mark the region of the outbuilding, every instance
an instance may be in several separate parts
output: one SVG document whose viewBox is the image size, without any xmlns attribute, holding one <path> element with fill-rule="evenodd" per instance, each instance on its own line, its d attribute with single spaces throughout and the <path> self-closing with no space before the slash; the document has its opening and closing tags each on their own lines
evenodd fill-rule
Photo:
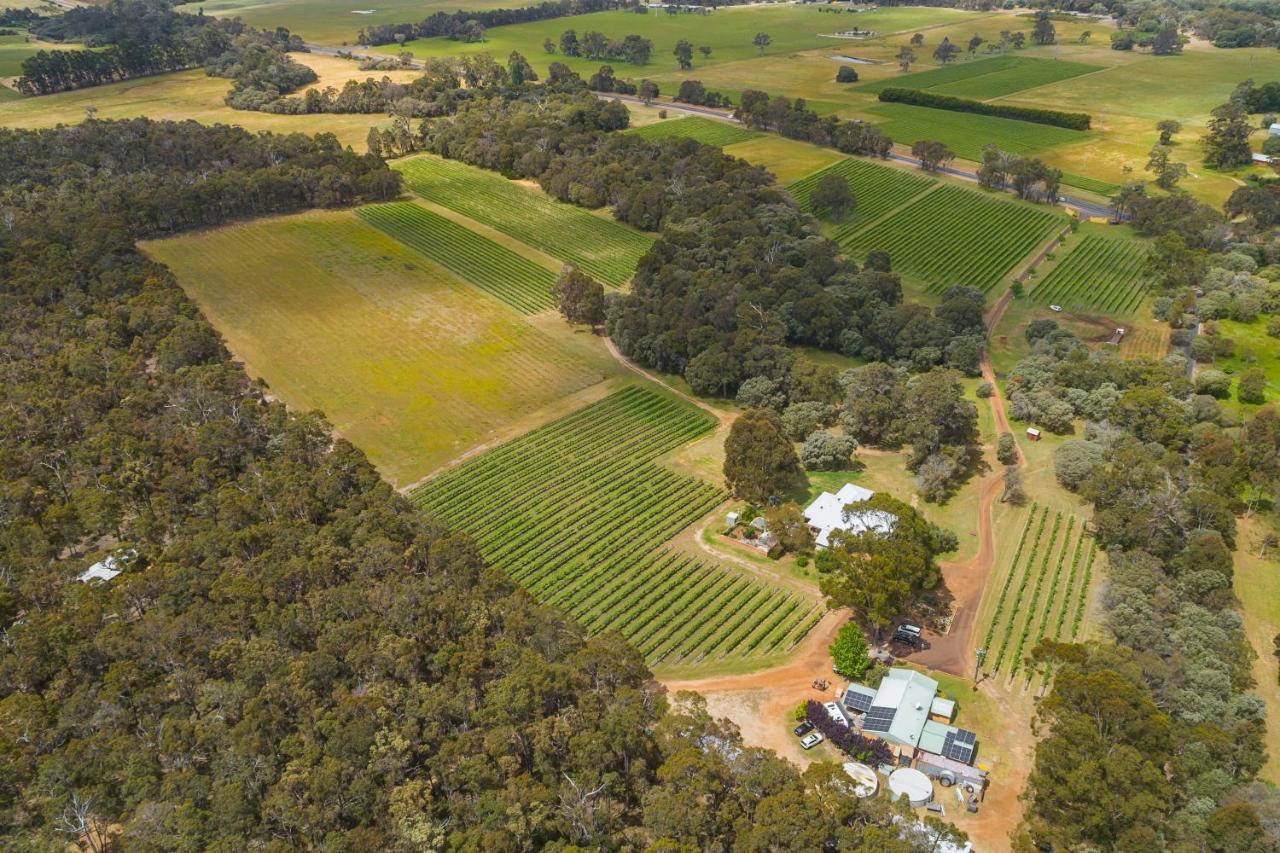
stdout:
<svg viewBox="0 0 1280 853">
<path fill-rule="evenodd" d="M 1038 428 L 1032 427 L 1027 427 L 1026 434 L 1027 438 L 1032 441 L 1039 441 L 1041 436 L 1041 432 Z"/>
</svg>

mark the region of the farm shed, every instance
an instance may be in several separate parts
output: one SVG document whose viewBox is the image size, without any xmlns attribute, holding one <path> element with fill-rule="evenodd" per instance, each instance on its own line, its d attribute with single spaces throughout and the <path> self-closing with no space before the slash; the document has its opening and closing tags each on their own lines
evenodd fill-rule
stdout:
<svg viewBox="0 0 1280 853">
<path fill-rule="evenodd" d="M 837 493 L 823 492 L 804 510 L 804 515 L 815 537 L 815 544 L 820 548 L 828 547 L 830 534 L 838 530 L 856 534 L 871 531 L 886 533 L 891 532 L 896 519 L 891 514 L 876 510 L 858 511 L 849 507 L 872 498 L 872 491 L 847 482 Z"/>
<path fill-rule="evenodd" d="M 891 668 L 876 691 L 862 685 L 849 685 L 843 697 L 843 707 L 860 717 L 860 729 L 863 734 L 883 738 L 901 757 L 912 758 L 924 753 L 939 755 L 967 764 L 972 762 L 977 750 L 976 735 L 948 724 L 955 713 L 955 703 L 937 695 L 938 683 L 924 674 L 906 668 Z"/>
<path fill-rule="evenodd" d="M 1032 427 L 1028 427 L 1026 433 L 1028 439 L 1032 441 L 1039 441 L 1041 436 L 1041 432 L 1038 428 Z"/>
</svg>

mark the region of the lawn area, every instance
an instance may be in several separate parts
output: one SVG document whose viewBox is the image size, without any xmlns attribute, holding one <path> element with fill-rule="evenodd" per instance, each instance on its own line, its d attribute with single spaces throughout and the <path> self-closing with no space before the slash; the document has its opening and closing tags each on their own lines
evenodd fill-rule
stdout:
<svg viewBox="0 0 1280 853">
<path fill-rule="evenodd" d="M 363 449 L 384 476 L 398 485 L 412 483 L 463 451 L 614 373 L 614 363 L 593 336 L 572 334 L 561 322 L 539 329 L 488 296 L 358 219 L 353 212 L 324 212 L 256 221 L 144 244 L 148 255 L 170 267 L 252 376 L 264 378 L 272 393 L 296 410 L 320 409 L 342 435 Z"/>
<path fill-rule="evenodd" d="M 759 138 L 760 133 L 736 124 L 697 116 L 691 116 L 683 118 L 671 119 L 641 126 L 625 132 L 647 139 L 653 140 L 674 137 L 688 138 L 709 145 L 720 147 Z"/>
<path fill-rule="evenodd" d="M 789 139 L 773 134 L 765 134 L 751 140 L 726 146 L 724 152 L 754 164 L 763 166 L 773 173 L 780 184 L 787 185 L 845 158 L 843 154 L 833 149 Z"/>
<path fill-rule="evenodd" d="M 364 153 L 369 127 L 390 125 L 388 115 L 338 115 L 334 114 L 282 115 L 231 109 L 223 102 L 232 81 L 206 76 L 203 71 L 195 70 L 161 75 L 51 95 L 0 100 L 0 126 L 26 128 L 49 127 L 60 123 L 71 124 L 84 120 L 86 107 L 96 107 L 98 119 L 119 119 L 145 116 L 157 120 L 193 120 L 208 124 L 221 123 L 241 126 L 252 131 L 333 133 L 341 143 Z M 349 79 L 367 79 L 373 72 L 360 71 L 356 62 L 315 54 L 294 54 L 296 60 L 315 69 L 320 78 L 314 87 L 340 87 Z M 403 82 L 415 78 L 420 72 L 375 72 Z"/>
<path fill-rule="evenodd" d="M 485 53 L 504 58 L 513 50 L 523 53 L 541 74 L 552 61 L 560 61 L 586 76 L 601 66 L 603 61 L 545 53 L 543 43 L 548 38 L 557 43 L 562 32 L 573 28 L 580 38 L 585 31 L 598 31 L 617 41 L 632 33 L 652 40 L 654 47 L 650 62 L 642 67 L 610 61 L 619 77 L 640 79 L 668 73 L 679 75 L 680 79 L 696 78 L 701 69 L 726 62 L 825 47 L 839 48 L 845 41 L 824 35 L 854 25 L 887 33 L 922 25 L 937 19 L 955 20 L 973 16 L 969 13 L 932 9 L 895 8 L 861 13 L 854 18 L 827 14 L 810 5 L 721 7 L 708 16 L 690 13 L 670 15 L 653 11 L 643 14 L 619 10 L 491 28 L 481 43 L 469 44 L 443 38 L 423 39 L 407 43 L 404 48 L 421 57 Z M 710 58 L 705 60 L 696 51 L 693 70 L 682 72 L 672 52 L 677 42 L 682 39 L 713 48 Z M 762 31 L 770 36 L 771 44 L 761 51 L 753 45 L 753 37 Z M 401 49 L 392 43 L 377 50 L 395 54 Z"/>
<path fill-rule="evenodd" d="M 348 0 L 210 0 L 210 2 L 194 2 L 176 7 L 178 11 L 193 13 L 201 12 L 219 17 L 239 17 L 251 26 L 267 29 L 283 26 L 312 42 L 337 45 L 354 44 L 359 30 L 368 26 L 421 21 L 437 11 L 452 11 L 462 9 L 477 9 L 510 8 L 513 4 L 508 0 L 380 0 L 372 5 Z"/>
<path fill-rule="evenodd" d="M 422 155 L 397 161 L 393 166 L 405 176 L 406 185 L 419 196 L 462 214 L 567 263 L 575 265 L 605 284 L 616 287 L 630 279 L 641 256 L 648 250 L 653 238 L 612 219 L 554 199 L 538 190 L 508 180 L 497 173 L 429 155 Z"/>
<path fill-rule="evenodd" d="M 866 108 L 866 112 L 879 119 L 877 125 L 897 143 L 910 147 L 914 142 L 925 139 L 941 141 L 963 159 L 979 161 L 984 145 L 993 144 L 1005 151 L 1025 156 L 1035 154 L 1057 146 L 1086 141 L 1090 134 L 1086 132 L 1003 118 L 950 111 L 898 103 L 878 103 Z"/>
</svg>

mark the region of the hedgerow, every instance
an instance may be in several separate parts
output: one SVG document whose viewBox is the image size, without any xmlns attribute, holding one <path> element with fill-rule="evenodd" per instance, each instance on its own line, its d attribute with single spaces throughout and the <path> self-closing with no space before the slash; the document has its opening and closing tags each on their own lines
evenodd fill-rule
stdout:
<svg viewBox="0 0 1280 853">
<path fill-rule="evenodd" d="M 942 110 L 980 114 L 1078 130 L 1088 130 L 1091 125 L 1091 116 L 1086 113 L 1072 113 L 1054 110 L 998 104 L 938 94 L 922 90 L 891 87 L 880 92 L 879 101 L 908 104 Z"/>
</svg>

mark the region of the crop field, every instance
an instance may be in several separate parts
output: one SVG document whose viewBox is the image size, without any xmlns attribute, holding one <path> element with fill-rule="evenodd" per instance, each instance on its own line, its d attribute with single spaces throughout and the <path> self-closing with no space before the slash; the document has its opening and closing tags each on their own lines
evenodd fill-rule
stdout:
<svg viewBox="0 0 1280 853">
<path fill-rule="evenodd" d="M 772 133 L 761 135 L 757 138 L 724 147 L 725 153 L 764 167 L 775 176 L 779 184 L 785 186 L 818 170 L 844 159 L 844 155 L 834 149 L 796 140 L 788 139 Z"/>
<path fill-rule="evenodd" d="M 996 98 L 1100 70 L 1103 66 L 1053 59 L 1040 59 L 1007 55 L 999 57 L 959 63 L 875 82 L 862 87 L 863 91 L 877 93 L 890 86 L 894 87 L 927 90 L 951 96 L 983 100 Z"/>
<path fill-rule="evenodd" d="M 982 669 L 988 677 L 1003 673 L 1011 680 L 1022 672 L 1029 683 L 1035 674 L 1027 665 L 1026 657 L 1042 637 L 1069 642 L 1078 636 L 1083 619 L 1097 551 L 1077 517 L 1033 504 L 1006 572 L 998 581 L 1000 585 L 995 607 L 982 640 L 986 654 Z"/>
<path fill-rule="evenodd" d="M 658 139 L 672 137 L 684 137 L 709 145 L 719 147 L 747 141 L 759 137 L 760 133 L 735 124 L 697 116 L 690 116 L 685 118 L 663 121 L 625 131 L 630 134 L 648 139 Z"/>
<path fill-rule="evenodd" d="M 468 229 L 412 202 L 399 202 L 360 208 L 355 213 L 363 220 L 521 312 L 534 313 L 555 307 L 551 291 L 557 277 L 551 271 Z"/>
<path fill-rule="evenodd" d="M 395 163 L 394 167 L 404 175 L 408 187 L 418 195 L 466 216 L 563 261 L 575 265 L 606 285 L 617 287 L 629 280 L 643 254 L 648 250 L 653 238 L 615 221 L 554 199 L 540 192 L 526 188 L 491 172 L 454 161 L 424 155 Z"/>
<path fill-rule="evenodd" d="M 423 510 L 474 536 L 488 562 L 506 571 L 542 601 L 565 608 L 592 634 L 618 629 L 654 664 L 692 663 L 773 653 L 789 648 L 815 624 L 821 613 L 817 601 L 664 547 L 663 543 L 725 499 L 720 489 L 654 464 L 660 455 L 713 430 L 714 419 L 694 407 L 638 386 L 629 386 L 598 402 L 519 437 L 431 480 L 409 496 Z"/>
<path fill-rule="evenodd" d="M 1127 360 L 1135 360 L 1141 358 L 1158 360 L 1166 354 L 1168 349 L 1168 331 L 1146 326 L 1130 329 L 1121 342 L 1119 348 L 1122 359 Z"/>
<path fill-rule="evenodd" d="M 898 213 L 842 240 L 841 245 L 862 257 L 874 250 L 888 251 L 896 268 L 925 282 L 931 292 L 956 284 L 966 284 L 988 292 L 1038 245 L 1066 223 L 1064 217 L 1048 208 L 1041 209 L 954 186 L 944 186 L 914 201 Z"/>
<path fill-rule="evenodd" d="M 1011 119 L 950 111 L 897 103 L 878 103 L 866 108 L 866 112 L 884 119 L 876 125 L 897 143 L 909 146 L 917 141 L 925 139 L 943 142 L 962 159 L 980 161 L 983 146 L 990 143 L 1005 151 L 1024 156 L 1035 154 L 1055 146 L 1084 141 L 1090 138 L 1088 132 L 1073 130 Z"/>
<path fill-rule="evenodd" d="M 850 186 L 856 202 L 856 210 L 844 220 L 837 239 L 845 238 L 851 230 L 876 218 L 903 204 L 918 194 L 935 185 L 938 181 L 924 175 L 873 163 L 865 159 L 849 158 L 810 174 L 786 187 L 806 211 L 813 213 L 810 197 L 820 180 L 828 175 L 834 174 L 844 178 Z"/>
<path fill-rule="evenodd" d="M 1130 314 L 1139 306 L 1146 290 L 1146 282 L 1143 271 L 1147 249 L 1143 244 L 1134 241 L 1111 239 L 1096 235 L 1088 235 L 1083 237 L 1031 292 L 1032 299 L 1042 304 L 1055 304 L 1078 310 L 1096 310 L 1111 314 Z"/>
<path fill-rule="evenodd" d="M 1065 186 L 1090 192 L 1110 198 L 1116 194 L 1120 189 L 1119 185 L 1103 180 L 1064 172 L 1061 178 L 1061 183 Z"/>
<path fill-rule="evenodd" d="M 146 254 L 169 266 L 251 375 L 266 380 L 271 393 L 297 411 L 321 410 L 341 434 L 363 449 L 387 479 L 402 486 L 415 482 L 465 450 L 616 372 L 613 361 L 591 336 L 576 336 L 559 324 L 545 332 L 500 303 L 345 210 L 266 219 L 145 243 Z"/>
</svg>

